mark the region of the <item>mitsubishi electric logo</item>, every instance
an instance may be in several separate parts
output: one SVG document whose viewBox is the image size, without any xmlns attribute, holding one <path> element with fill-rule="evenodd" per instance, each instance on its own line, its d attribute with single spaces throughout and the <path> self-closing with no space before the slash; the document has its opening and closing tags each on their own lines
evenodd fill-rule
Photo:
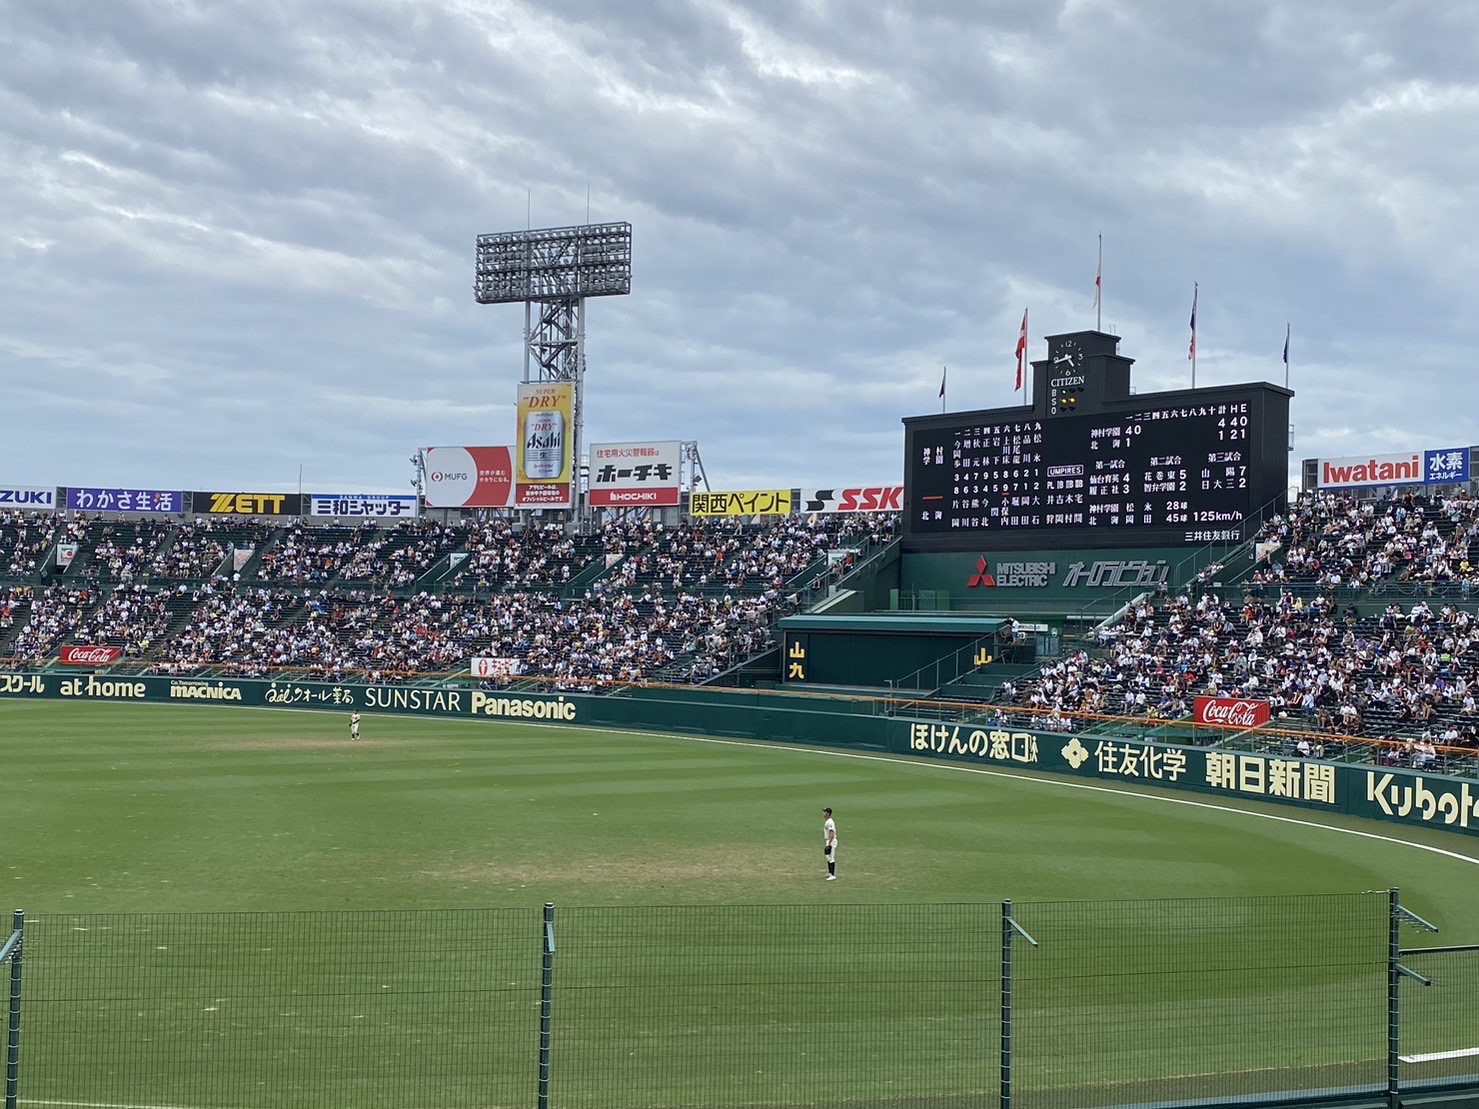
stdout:
<svg viewBox="0 0 1479 1109">
<path fill-rule="evenodd" d="M 998 562 L 994 574 L 990 572 L 990 565 L 984 556 L 979 556 L 976 565 L 976 573 L 968 576 L 967 588 L 986 587 L 1040 588 L 1049 586 L 1057 568 L 1055 562 Z"/>
</svg>

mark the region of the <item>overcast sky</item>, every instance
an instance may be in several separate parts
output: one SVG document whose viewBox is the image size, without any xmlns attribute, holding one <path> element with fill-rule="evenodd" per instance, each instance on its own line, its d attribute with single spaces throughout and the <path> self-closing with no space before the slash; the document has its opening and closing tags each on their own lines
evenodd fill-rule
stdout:
<svg viewBox="0 0 1479 1109">
<path fill-rule="evenodd" d="M 1122 337 L 1138 392 L 1189 386 L 1188 323 L 1193 282 L 1200 282 L 1198 385 L 1282 379 L 1285 323 L 1292 323 L 1293 460 L 1479 442 L 1475 293 L 1479 288 L 1479 5 L 1316 0 L 632 0 L 268 0 L 0 0 L 0 483 L 282 490 L 338 491 L 406 491 L 417 446 L 509 444 L 522 362 L 523 308 L 472 302 L 473 246 L 477 233 L 624 219 L 634 226 L 632 295 L 589 302 L 586 440 L 696 439 L 714 488 L 894 483 L 902 479 L 902 416 L 936 412 L 943 364 L 952 410 L 1015 404 L 1013 352 L 1023 309 L 1031 309 L 1032 357 L 1044 357 L 1043 335 L 1091 327 L 1097 236 L 1104 235 L 1104 325 Z"/>
</svg>

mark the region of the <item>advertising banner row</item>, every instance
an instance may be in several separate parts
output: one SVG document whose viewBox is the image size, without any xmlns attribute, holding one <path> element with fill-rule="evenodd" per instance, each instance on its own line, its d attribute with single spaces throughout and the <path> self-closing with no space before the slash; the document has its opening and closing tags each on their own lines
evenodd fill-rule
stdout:
<svg viewBox="0 0 1479 1109">
<path fill-rule="evenodd" d="M 48 488 L 0 485 L 0 509 L 17 508 L 38 511 L 80 511 L 178 515 L 185 512 L 208 515 L 368 518 L 412 518 L 420 515 L 416 495 L 333 493 L 272 493 L 241 491 L 173 491 L 96 487 Z"/>
<path fill-rule="evenodd" d="M 0 509 L 55 510 L 173 515 L 189 512 L 208 515 L 399 519 L 419 516 L 418 500 L 414 494 L 288 493 L 239 491 L 189 491 L 99 487 L 66 488 L 0 485 Z M 421 452 L 427 506 L 433 508 L 515 508 L 570 507 L 568 469 L 560 482 L 516 481 L 515 449 L 508 446 L 490 447 L 434 447 Z M 596 508 L 669 507 L 682 503 L 679 482 L 682 448 L 681 441 L 595 444 L 591 450 L 590 504 Z M 902 485 L 693 493 L 689 510 L 695 516 L 738 516 L 899 511 L 902 499 Z"/>
<path fill-rule="evenodd" d="M 740 736 L 767 741 L 800 742 L 830 731 L 847 737 L 836 745 L 864 744 L 902 755 L 962 761 L 976 765 L 1201 794 L 1242 802 L 1271 802 L 1310 810 L 1479 835 L 1479 782 L 1403 769 L 1319 761 L 1288 754 L 1254 753 L 1144 741 L 1116 736 L 1074 734 L 793 709 L 770 711 L 787 698 L 757 694 L 710 697 L 605 697 L 492 690 L 253 680 L 219 680 L 78 674 L 0 673 L 0 697 L 126 703 L 222 703 L 240 705 L 509 720 L 575 725 L 654 728 Z M 494 675 L 508 668 L 508 660 L 487 659 L 482 666 Z"/>
<path fill-rule="evenodd" d="M 896 512 L 902 508 L 903 485 L 817 489 L 813 488 L 749 490 L 724 492 L 693 492 L 690 499 L 690 515 L 705 517 L 871 512 Z"/>
<path fill-rule="evenodd" d="M 430 447 L 421 452 L 427 507 L 480 509 L 569 507 L 572 499 L 567 462 L 559 481 L 537 481 L 526 474 L 532 455 L 527 449 L 519 462 L 517 449 L 507 446 L 463 447 Z M 590 451 L 589 502 L 593 507 L 666 507 L 681 504 L 680 475 L 682 445 L 680 441 L 593 444 Z M 544 442 L 537 421 L 535 430 L 520 443 Z M 558 426 L 558 419 L 549 424 L 549 434 Z"/>
</svg>

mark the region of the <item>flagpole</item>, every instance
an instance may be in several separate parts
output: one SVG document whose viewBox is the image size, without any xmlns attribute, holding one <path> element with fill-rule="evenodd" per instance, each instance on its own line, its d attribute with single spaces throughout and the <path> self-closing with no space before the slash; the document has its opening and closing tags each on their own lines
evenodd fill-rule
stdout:
<svg viewBox="0 0 1479 1109">
<path fill-rule="evenodd" d="M 1095 297 L 1096 319 L 1096 331 L 1102 332 L 1102 241 L 1103 237 L 1101 232 L 1098 237 L 1098 264 L 1096 272 L 1096 288 Z"/>
<path fill-rule="evenodd" d="M 942 415 L 946 410 L 946 388 L 948 372 L 948 366 L 942 365 L 942 378 L 940 391 L 941 407 Z"/>
<path fill-rule="evenodd" d="M 1283 358 L 1285 369 L 1285 388 L 1288 389 L 1290 385 L 1290 371 L 1289 354 L 1291 325 L 1286 322 L 1286 338 L 1283 351 Z"/>
<path fill-rule="evenodd" d="M 1014 387 L 1014 392 L 1022 390 L 1024 386 L 1028 329 L 1028 310 L 1024 308 L 1024 313 L 1016 349 L 1016 383 Z"/>
<path fill-rule="evenodd" d="M 1191 388 L 1195 389 L 1196 383 L 1197 335 L 1197 326 L 1196 322 L 1199 287 L 1194 281 L 1194 295 L 1190 321 L 1191 338 L 1189 348 L 1189 358 L 1191 362 Z"/>
</svg>

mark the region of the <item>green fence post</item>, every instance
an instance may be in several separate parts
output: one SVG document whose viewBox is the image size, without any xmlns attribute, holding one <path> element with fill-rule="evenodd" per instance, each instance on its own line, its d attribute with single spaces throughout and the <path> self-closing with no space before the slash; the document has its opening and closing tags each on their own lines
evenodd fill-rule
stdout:
<svg viewBox="0 0 1479 1109">
<path fill-rule="evenodd" d="M 1390 1109 L 1400 1109 L 1400 1001 L 1401 975 L 1400 966 L 1401 910 L 1399 890 L 1393 887 L 1389 892 L 1388 981 L 1388 1057 L 1387 1098 Z"/>
<path fill-rule="evenodd" d="M 21 996 L 24 914 L 23 910 L 15 910 L 13 916 L 13 932 L 0 951 L 0 964 L 8 957 L 10 964 L 10 981 L 6 1062 L 5 1109 L 16 1109 L 18 1097 L 18 1085 L 21 1015 Z"/>
<path fill-rule="evenodd" d="M 1425 987 L 1432 987 L 1432 980 L 1401 963 L 1402 955 L 1416 953 L 1402 951 L 1400 943 L 1400 930 L 1403 923 L 1434 933 L 1440 931 L 1437 927 L 1401 905 L 1399 891 L 1394 888 L 1389 893 L 1389 936 L 1388 1063 L 1387 1101 L 1391 1109 L 1398 1109 L 1401 1102 L 1401 1003 L 1400 992 L 1402 978 L 1408 978 Z"/>
<path fill-rule="evenodd" d="M 1012 1094 L 1012 948 L 1013 944 L 1012 903 L 1009 899 L 1002 902 L 1000 1013 L 1000 1104 L 1003 1109 L 1010 1109 Z"/>
<path fill-rule="evenodd" d="M 549 1109 L 549 1083 L 553 988 L 553 963 L 555 950 L 554 921 L 555 905 L 547 902 L 544 908 L 542 933 L 543 947 L 539 1045 L 538 1109 Z"/>
<path fill-rule="evenodd" d="M 1003 1109 L 1010 1109 L 1012 1094 L 1012 1075 L 1013 1053 L 1012 1047 L 1013 977 L 1012 969 L 1013 935 L 1018 934 L 1034 948 L 1039 944 L 1014 918 L 1011 899 L 1002 902 L 1001 995 L 1000 1071 L 1000 1104 Z"/>
</svg>

